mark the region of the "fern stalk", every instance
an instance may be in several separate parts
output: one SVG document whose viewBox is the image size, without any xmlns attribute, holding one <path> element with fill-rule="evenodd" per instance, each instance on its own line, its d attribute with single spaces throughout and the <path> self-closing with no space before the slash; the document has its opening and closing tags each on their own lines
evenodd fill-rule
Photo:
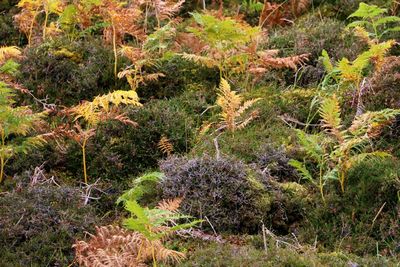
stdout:
<svg viewBox="0 0 400 267">
<path fill-rule="evenodd" d="M 111 24 L 112 22 L 113 38 L 113 44 L 114 60 L 114 74 L 116 78 L 117 76 L 117 71 L 118 57 L 117 53 L 116 38 L 116 30 L 115 25 L 113 20 L 112 18 Z"/>
<path fill-rule="evenodd" d="M 45 18 L 43 28 L 43 40 L 45 40 L 46 36 L 47 22 L 48 22 L 49 12 L 47 7 L 45 10 Z"/>
<path fill-rule="evenodd" d="M 7 161 L 6 156 L 2 153 L 0 156 L 0 184 L 2 183 L 4 175 L 4 168 Z M 1 135 L 1 150 L 3 150 L 4 149 L 6 144 L 5 143 L 5 134 L 4 130 L 2 130 Z"/>
<path fill-rule="evenodd" d="M 324 197 L 324 192 L 323 188 L 324 190 L 323 175 L 323 171 L 322 164 L 320 164 L 319 182 L 319 188 L 321 196 L 322 199 L 324 204 L 326 204 L 325 195 Z"/>
<path fill-rule="evenodd" d="M 85 137 L 81 146 L 82 151 L 82 155 L 83 171 L 85 184 L 88 184 L 87 172 L 86 159 L 86 147 L 88 139 L 88 138 Z"/>
<path fill-rule="evenodd" d="M 32 46 L 31 45 L 31 41 L 33 32 L 33 28 L 36 17 L 38 13 L 39 7 L 39 5 L 36 9 L 30 25 L 28 39 L 28 47 Z"/>
</svg>

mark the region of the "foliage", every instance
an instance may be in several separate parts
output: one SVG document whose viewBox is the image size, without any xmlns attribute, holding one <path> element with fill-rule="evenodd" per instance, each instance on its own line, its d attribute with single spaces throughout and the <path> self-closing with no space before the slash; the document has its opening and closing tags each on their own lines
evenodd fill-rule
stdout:
<svg viewBox="0 0 400 267">
<path fill-rule="evenodd" d="M 275 25 L 283 25 L 287 24 L 288 19 L 299 16 L 303 12 L 309 7 L 310 1 L 306 0 L 291 0 L 281 3 L 276 3 L 265 1 L 259 18 L 259 27 L 271 27 Z"/>
<path fill-rule="evenodd" d="M 5 83 L 0 82 L 0 136 L 1 140 L 0 147 L 0 184 L 3 180 L 4 176 L 4 167 L 11 158 L 20 153 L 28 153 L 30 149 L 41 146 L 42 144 L 46 142 L 43 135 L 34 135 L 30 136 L 32 129 L 40 123 L 45 113 L 34 113 L 27 107 L 13 107 L 15 94 Z"/>
<path fill-rule="evenodd" d="M 199 26 L 190 28 L 189 31 L 200 40 L 201 43 L 208 44 L 203 46 L 198 52 L 193 54 L 182 53 L 183 58 L 209 68 L 219 68 L 221 78 L 229 78 L 236 74 L 242 74 L 247 72 L 246 81 L 249 79 L 249 74 L 254 74 L 256 77 L 265 73 L 270 69 L 277 68 L 291 68 L 296 69 L 298 65 L 304 64 L 309 55 L 301 55 L 283 58 L 276 58 L 277 51 L 273 50 L 262 51 L 260 48 L 262 43 L 264 43 L 266 38 L 259 27 L 252 27 L 241 21 L 230 18 L 219 18 L 206 14 L 193 13 L 192 16 Z"/>
<path fill-rule="evenodd" d="M 149 191 L 149 187 L 152 186 L 156 185 L 163 179 L 164 175 L 163 173 L 157 172 L 150 172 L 152 173 L 147 173 L 135 179 L 133 184 L 133 188 L 124 192 L 117 200 L 117 204 L 125 202 L 131 200 L 138 201 Z"/>
<path fill-rule="evenodd" d="M 160 182 L 160 187 L 163 191 L 164 198 L 184 197 L 182 204 L 182 211 L 196 217 L 208 219 L 216 231 L 243 232 L 253 232 L 257 229 L 260 222 L 267 214 L 271 200 L 266 187 L 267 185 L 266 177 L 249 168 L 241 162 L 222 158 L 218 160 L 205 156 L 201 158 L 188 159 L 184 157 L 167 159 L 161 162 L 160 168 L 165 174 L 165 178 Z"/>
<path fill-rule="evenodd" d="M 151 241 L 147 240 L 144 236 L 137 232 L 133 232 L 116 226 L 108 225 L 109 226 L 96 227 L 96 234 L 92 236 L 89 241 L 77 241 L 73 246 L 76 252 L 76 261 L 82 266 L 91 266 L 94 260 L 98 266 L 110 266 L 110 264 L 115 265 L 130 266 L 134 267 L 139 266 L 148 266 L 144 263 L 156 258 L 159 261 L 164 261 L 179 262 L 185 257 L 183 253 L 165 248 L 161 242 Z"/>
<path fill-rule="evenodd" d="M 280 147 L 276 148 L 271 144 L 267 144 L 258 151 L 257 156 L 257 160 L 256 162 L 263 172 L 267 173 L 279 181 L 296 181 L 297 173 L 293 167 L 289 165 L 290 159 L 287 151 L 285 151 L 284 147 Z"/>
<path fill-rule="evenodd" d="M 310 161 L 316 163 L 317 167 L 316 176 L 308 169 L 306 164 L 296 160 L 292 160 L 288 163 L 296 168 L 303 178 L 314 184 L 319 188 L 322 197 L 324 200 L 324 186 L 330 180 L 338 180 L 343 193 L 345 190 L 345 183 L 347 179 L 348 172 L 358 164 L 363 161 L 369 158 L 379 158 L 390 157 L 390 154 L 383 151 L 367 151 L 372 139 L 378 137 L 383 127 L 388 124 L 399 114 L 398 110 L 387 109 L 374 112 L 368 112 L 356 117 L 349 128 L 345 130 L 342 124 L 339 103 L 336 97 L 334 97 L 324 99 L 320 107 L 319 112 L 321 118 L 321 125 L 324 130 L 324 134 L 308 134 L 301 130 L 297 130 L 299 143 L 305 152 Z"/>
<path fill-rule="evenodd" d="M 320 246 L 328 250 L 339 249 L 364 257 L 377 254 L 383 258 L 390 255 L 398 256 L 396 241 L 400 232 L 398 226 L 399 214 L 399 204 L 396 196 L 399 189 L 398 176 L 398 159 L 388 158 L 378 161 L 371 159 L 365 161 L 354 167 L 349 173 L 349 186 L 345 193 L 340 195 L 333 191 L 328 191 L 326 195 L 328 206 L 322 206 L 310 201 L 310 205 L 304 206 L 308 220 L 304 224 L 298 237 L 301 242 L 314 241 L 316 234 L 320 237 Z"/>
<path fill-rule="evenodd" d="M 235 131 L 235 129 L 239 129 L 243 128 L 255 118 L 257 117 L 257 112 L 253 112 L 251 115 L 246 118 L 243 118 L 243 114 L 250 108 L 258 101 L 260 100 L 259 98 L 246 101 L 243 104 L 242 96 L 231 90 L 231 87 L 225 79 L 221 79 L 220 87 L 219 88 L 216 102 L 217 106 L 221 108 L 220 118 L 221 122 L 219 128 L 220 129 L 226 128 L 229 131 Z"/>
<path fill-rule="evenodd" d="M 66 1 L 62 0 L 20 0 L 17 7 L 21 8 L 21 12 L 15 16 L 15 20 L 19 27 L 21 31 L 27 35 L 28 43 L 29 47 L 32 43 L 32 38 L 40 34 L 38 32 L 40 27 L 38 18 L 41 13 L 44 13 L 44 20 L 42 28 L 41 36 L 44 41 L 47 34 L 57 34 L 58 30 L 53 22 L 49 26 L 48 23 L 50 15 L 55 14 L 59 16 L 62 14 L 64 6 L 66 5 Z"/>
<path fill-rule="evenodd" d="M 125 209 L 130 212 L 130 217 L 123 221 L 124 227 L 137 233 L 140 235 L 141 243 L 136 245 L 137 254 L 136 259 L 140 261 L 146 261 L 141 257 L 147 257 L 152 254 L 153 264 L 156 267 L 156 259 L 165 260 L 169 258 L 178 263 L 184 256 L 184 254 L 171 250 L 166 249 L 162 243 L 164 239 L 179 230 L 190 228 L 200 222 L 199 220 L 181 224 L 177 223 L 183 219 L 190 219 L 191 217 L 179 213 L 178 211 L 182 198 L 178 198 L 167 200 L 163 200 L 157 204 L 156 208 L 144 208 L 139 205 L 137 201 L 145 193 L 142 182 L 153 182 L 158 181 L 164 176 L 160 173 L 150 173 L 139 178 L 135 187 L 122 195 L 116 202 L 123 202 Z"/>
<path fill-rule="evenodd" d="M 349 264 L 370 266 L 377 265 L 395 265 L 397 260 L 382 256 L 377 258 L 376 255 L 372 256 L 357 256 L 349 253 L 335 252 L 320 252 L 309 246 L 303 246 L 297 250 L 291 246 L 277 245 L 268 237 L 266 250 L 259 244 L 261 237 L 253 237 L 253 244 L 245 244 L 240 246 L 226 242 L 222 244 L 214 242 L 198 244 L 195 250 L 188 260 L 178 265 L 179 267 L 200 266 L 230 266 L 234 267 L 249 266 L 291 266 L 295 267 L 314 266 L 321 266 L 325 267 L 332 266 L 337 266 L 344 267 L 349 266 Z"/>
<path fill-rule="evenodd" d="M 388 10 L 384 8 L 380 8 L 375 5 L 369 5 L 362 2 L 357 10 L 348 17 L 361 19 L 351 23 L 347 26 L 348 28 L 359 27 L 363 29 L 368 30 L 368 38 L 374 39 L 381 40 L 384 35 L 391 32 L 396 31 L 400 31 L 400 26 L 394 27 L 386 24 L 400 23 L 400 17 L 394 16 L 385 16 L 382 14 L 387 13 Z"/>
</svg>

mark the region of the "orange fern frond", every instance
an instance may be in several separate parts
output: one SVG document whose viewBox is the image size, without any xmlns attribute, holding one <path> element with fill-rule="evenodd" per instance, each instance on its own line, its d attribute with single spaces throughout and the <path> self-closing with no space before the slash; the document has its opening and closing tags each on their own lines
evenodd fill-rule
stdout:
<svg viewBox="0 0 400 267">
<path fill-rule="evenodd" d="M 124 229 L 117 226 L 107 225 L 109 226 L 96 227 L 96 234 L 91 236 L 88 241 L 78 241 L 72 246 L 75 250 L 75 260 L 79 265 L 89 267 L 108 267 L 112 266 L 131 267 L 142 267 L 149 266 L 145 263 L 153 260 L 153 251 L 156 259 L 165 262 L 171 261 L 174 262 L 179 262 L 185 257 L 183 253 L 165 248 L 159 240 L 151 241 L 147 239 L 141 234 Z"/>
<path fill-rule="evenodd" d="M 157 146 L 163 153 L 168 155 L 169 156 L 171 155 L 174 149 L 173 145 L 170 141 L 166 136 L 162 136 L 157 145 Z"/>
<path fill-rule="evenodd" d="M 160 202 L 157 204 L 157 208 L 160 209 L 170 211 L 177 211 L 179 208 L 183 200 L 183 198 L 176 198 L 174 199 L 165 199 Z"/>
</svg>

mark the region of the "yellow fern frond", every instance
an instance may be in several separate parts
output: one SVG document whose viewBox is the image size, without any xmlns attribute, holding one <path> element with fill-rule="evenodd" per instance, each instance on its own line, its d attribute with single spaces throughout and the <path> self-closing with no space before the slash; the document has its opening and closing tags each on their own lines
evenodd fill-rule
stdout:
<svg viewBox="0 0 400 267">
<path fill-rule="evenodd" d="M 198 64 L 206 67 L 209 68 L 219 67 L 219 62 L 211 58 L 203 56 L 199 56 L 199 55 L 183 53 L 182 56 L 186 60 L 194 62 Z"/>
<path fill-rule="evenodd" d="M 109 112 L 111 104 L 117 107 L 122 104 L 125 105 L 141 106 L 143 105 L 139 102 L 139 98 L 136 92 L 132 90 L 126 91 L 119 90 L 100 96 L 95 97 L 95 99 L 91 102 L 85 102 L 73 108 L 72 111 L 75 115 L 75 120 L 80 118 L 84 118 L 89 124 L 94 125 L 98 123 L 101 118 L 102 112 Z"/>
<path fill-rule="evenodd" d="M 327 131 L 335 136 L 339 141 L 343 141 L 344 137 L 341 131 L 342 125 L 340 115 L 341 117 L 341 112 L 339 102 L 335 95 L 333 97 L 324 99 L 321 106 L 319 110 L 320 115 L 322 119 L 322 125 L 325 129 Z"/>
<path fill-rule="evenodd" d="M 255 103 L 260 100 L 260 98 L 249 100 L 242 104 L 242 96 L 234 91 L 232 91 L 230 85 L 225 79 L 221 79 L 220 85 L 218 90 L 216 103 L 222 110 L 220 114 L 221 122 L 228 130 L 233 131 L 240 125 L 240 128 L 242 128 L 248 124 L 252 119 L 246 119 L 242 122 L 238 122 L 238 120 L 243 114 L 247 110 Z"/>
</svg>

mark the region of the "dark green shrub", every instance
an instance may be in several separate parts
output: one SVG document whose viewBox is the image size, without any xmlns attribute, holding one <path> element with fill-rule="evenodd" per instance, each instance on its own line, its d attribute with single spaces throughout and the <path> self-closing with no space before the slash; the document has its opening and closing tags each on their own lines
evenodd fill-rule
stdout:
<svg viewBox="0 0 400 267">
<path fill-rule="evenodd" d="M 158 160 L 166 156 L 158 147 L 158 143 L 162 136 L 166 136 L 174 146 L 174 153 L 178 154 L 184 153 L 190 149 L 193 132 L 194 119 L 180 107 L 177 101 L 155 100 L 148 103 L 143 107 L 139 109 L 127 109 L 127 116 L 132 120 L 138 123 L 138 127 L 133 127 L 112 121 L 103 124 L 98 128 L 96 136 L 89 143 L 87 149 L 87 153 L 88 175 L 94 179 L 100 178 L 117 179 L 123 179 L 140 174 L 150 168 L 156 168 Z M 81 153 L 78 144 L 71 144 L 65 158 L 65 165 L 67 170 L 71 172 L 71 175 L 81 175 Z"/>
<path fill-rule="evenodd" d="M 211 88 L 218 84 L 219 80 L 219 73 L 217 70 L 205 68 L 184 59 L 180 56 L 173 56 L 162 60 L 150 72 L 162 72 L 166 77 L 160 77 L 157 81 L 151 82 L 147 82 L 147 84 L 139 87 L 138 92 L 139 96 L 144 100 L 154 98 L 162 99 L 162 98 L 178 96 L 189 87 L 200 87 Z"/>
<path fill-rule="evenodd" d="M 77 237 L 82 236 L 85 231 L 91 231 L 95 223 L 99 221 L 91 207 L 82 205 L 81 192 L 80 190 L 66 186 L 59 187 L 53 184 L 47 184 L 31 186 L 28 184 L 20 184 L 17 188 L 10 192 L 5 192 L 0 195 L 0 244 L 1 266 L 66 266 L 73 261 L 73 251 L 71 247 Z"/>
<path fill-rule="evenodd" d="M 6 1 L 2 0 L 4 1 L 0 1 L 0 46 L 20 45 L 20 44 L 24 39 L 24 35 L 20 34 L 13 22 L 13 16 L 17 14 L 18 10 L 15 5 L 16 5 L 18 1 L 10 0 L 11 1 Z"/>
<path fill-rule="evenodd" d="M 206 156 L 201 158 L 189 159 L 185 157 L 175 157 L 165 160 L 160 163 L 160 169 L 164 172 L 166 177 L 161 181 L 160 188 L 162 189 L 164 198 L 184 197 L 181 207 L 182 212 L 198 217 L 203 218 L 207 217 L 215 229 L 219 232 L 223 231 L 238 232 L 252 232 L 256 231 L 269 211 L 272 198 L 267 189 L 268 185 L 267 177 L 258 172 L 254 171 L 250 167 L 239 161 L 228 159 L 221 159 L 217 160 Z"/>
<path fill-rule="evenodd" d="M 115 78 L 113 71 L 113 62 L 114 62 L 112 50 L 103 46 L 100 40 L 90 39 L 71 41 L 64 39 L 57 39 L 57 40 L 46 42 L 26 50 L 25 56 L 21 63 L 20 72 L 20 80 L 37 98 L 48 98 L 48 102 L 64 105 L 73 105 L 78 103 L 83 100 L 92 100 L 93 97 L 113 90 L 128 87 L 125 81 Z"/>
<path fill-rule="evenodd" d="M 283 147 L 275 148 L 272 144 L 268 144 L 263 146 L 260 150 L 257 155 L 257 164 L 263 172 L 265 172 L 274 177 L 279 181 L 298 181 L 298 176 L 296 171 L 293 167 L 288 164 L 290 158 Z"/>
</svg>

